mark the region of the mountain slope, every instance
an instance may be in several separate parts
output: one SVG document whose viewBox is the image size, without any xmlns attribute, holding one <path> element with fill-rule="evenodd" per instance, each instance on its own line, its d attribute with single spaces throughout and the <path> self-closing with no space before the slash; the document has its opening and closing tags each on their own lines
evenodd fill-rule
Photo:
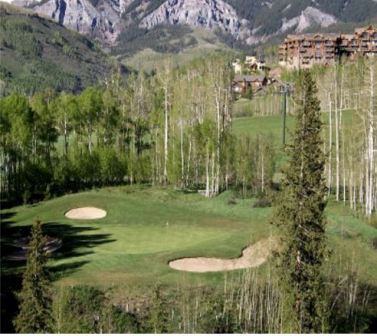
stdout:
<svg viewBox="0 0 377 336">
<path fill-rule="evenodd" d="M 110 70 L 110 64 L 108 58 L 87 38 L 49 20 L 40 17 L 30 11 L 23 10 L 0 2 L 0 56 L 1 60 L 0 69 L 1 91 L 15 89 L 30 93 L 36 90 L 49 87 L 59 90 L 77 91 L 90 84 L 94 84 L 104 77 Z"/>
<path fill-rule="evenodd" d="M 227 35 L 229 39 L 247 45 L 251 45 L 266 41 L 274 37 L 280 36 L 294 32 L 301 32 L 312 29 L 325 28 L 335 24 L 370 21 L 377 16 L 377 0 L 221 0 L 13 0 L 13 3 L 29 7 L 38 13 L 46 16 L 67 27 L 100 40 L 103 45 L 113 46 L 125 42 L 121 35 L 133 36 L 135 40 L 161 26 L 170 26 L 174 27 L 185 25 L 194 28 L 202 28 L 220 35 Z"/>
</svg>

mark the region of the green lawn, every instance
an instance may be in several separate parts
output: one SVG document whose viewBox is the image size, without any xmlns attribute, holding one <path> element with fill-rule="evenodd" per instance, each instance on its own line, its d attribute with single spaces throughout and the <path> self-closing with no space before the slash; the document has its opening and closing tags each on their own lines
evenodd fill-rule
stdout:
<svg viewBox="0 0 377 336">
<path fill-rule="evenodd" d="M 252 208 L 253 200 L 238 200 L 234 206 L 228 203 L 233 196 L 231 192 L 226 192 L 213 199 L 207 199 L 195 193 L 190 194 L 169 189 L 130 187 L 107 188 L 69 195 L 35 205 L 17 207 L 1 213 L 8 219 L 2 223 L 2 243 L 20 234 L 20 228 L 30 225 L 36 218 L 43 221 L 46 233 L 54 237 L 62 237 L 64 246 L 50 262 L 57 276 L 56 284 L 89 284 L 98 286 L 118 288 L 122 292 L 125 288 L 143 291 L 158 282 L 172 286 L 219 284 L 225 276 L 221 273 L 197 274 L 175 271 L 168 267 L 168 260 L 182 257 L 197 256 L 237 257 L 243 247 L 270 235 L 276 235 L 275 229 L 269 222 L 271 215 L 271 208 Z M 342 268 L 348 268 L 352 265 L 358 269 L 361 281 L 377 284 L 377 251 L 372 248 L 372 239 L 377 236 L 377 229 L 356 218 L 344 206 L 331 204 L 328 210 L 329 241 L 334 250 L 330 262 Z M 108 216 L 99 220 L 78 221 L 66 219 L 63 214 L 69 209 L 83 206 L 98 206 L 108 211 Z M 6 273 L 14 271 L 12 262 L 7 262 L 1 271 Z M 261 271 L 267 268 L 268 264 L 261 267 Z"/>
</svg>

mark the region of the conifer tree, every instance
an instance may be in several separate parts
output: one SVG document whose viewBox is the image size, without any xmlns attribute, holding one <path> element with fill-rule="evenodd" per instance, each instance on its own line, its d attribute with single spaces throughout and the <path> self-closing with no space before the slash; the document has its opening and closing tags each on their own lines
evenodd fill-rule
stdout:
<svg viewBox="0 0 377 336">
<path fill-rule="evenodd" d="M 15 328 L 18 333 L 44 333 L 51 332 L 52 321 L 51 320 L 51 305 L 50 284 L 48 275 L 45 267 L 46 261 L 46 253 L 44 249 L 46 239 L 42 233 L 41 221 L 36 221 L 32 228 L 25 273 L 23 274 L 22 289 L 18 295 L 20 303 L 20 311 L 14 322 Z"/>
<path fill-rule="evenodd" d="M 326 189 L 324 178 L 324 171 L 325 159 L 322 150 L 320 104 L 316 97 L 317 89 L 309 71 L 304 71 L 300 76 L 297 87 L 296 98 L 298 107 L 296 128 L 293 135 L 293 143 L 287 149 L 289 160 L 284 179 L 282 196 L 273 221 L 280 227 L 282 234 L 282 249 L 279 256 L 279 269 L 284 290 L 287 317 L 285 321 L 293 322 L 288 326 L 289 332 L 307 333 L 326 332 L 326 318 L 321 269 L 326 253 L 325 226 L 326 222 L 324 212 L 326 205 L 325 197 Z"/>
</svg>

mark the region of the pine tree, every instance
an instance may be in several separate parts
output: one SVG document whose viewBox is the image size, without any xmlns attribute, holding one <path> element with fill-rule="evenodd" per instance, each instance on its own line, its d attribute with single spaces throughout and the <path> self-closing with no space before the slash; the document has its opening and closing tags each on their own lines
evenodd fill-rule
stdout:
<svg viewBox="0 0 377 336">
<path fill-rule="evenodd" d="M 323 145 L 321 134 L 322 123 L 320 117 L 320 108 L 319 101 L 316 97 L 317 89 L 309 71 L 303 71 L 298 82 L 296 99 L 298 108 L 296 128 L 293 135 L 293 144 L 287 147 L 289 161 L 284 178 L 282 197 L 276 212 L 274 221 L 280 228 L 282 232 L 282 249 L 279 256 L 279 270 L 285 292 L 287 320 L 293 323 L 287 328 L 292 332 L 307 333 L 326 332 L 326 318 L 321 269 L 326 253 L 325 226 L 326 222 L 324 212 L 326 205 L 325 197 L 326 189 L 324 178 L 325 157 L 322 151 Z"/>
<path fill-rule="evenodd" d="M 20 333 L 42 333 L 51 332 L 52 321 L 51 320 L 51 305 L 50 284 L 48 274 L 45 267 L 46 261 L 46 253 L 44 250 L 46 239 L 42 233 L 41 221 L 36 221 L 32 228 L 31 237 L 28 254 L 25 273 L 23 274 L 22 289 L 18 295 L 20 303 L 20 311 L 14 322 L 16 331 Z"/>
</svg>

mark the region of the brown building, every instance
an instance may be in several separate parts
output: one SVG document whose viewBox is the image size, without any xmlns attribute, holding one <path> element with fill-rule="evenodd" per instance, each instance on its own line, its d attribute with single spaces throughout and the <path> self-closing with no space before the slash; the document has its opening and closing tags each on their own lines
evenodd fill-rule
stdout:
<svg viewBox="0 0 377 336">
<path fill-rule="evenodd" d="M 327 34 L 318 33 L 314 34 L 288 35 L 279 48 L 279 61 L 280 65 L 290 68 L 309 68 L 315 64 L 328 65 L 335 63 L 342 57 L 346 57 L 353 60 L 357 55 L 362 55 L 368 57 L 372 57 L 377 55 L 377 30 L 372 26 L 356 29 L 354 34 L 335 34 L 331 33 Z"/>
<path fill-rule="evenodd" d="M 241 75 L 236 75 L 233 80 L 232 87 L 233 92 L 237 94 L 245 94 L 248 89 L 251 88 L 254 93 L 256 92 L 268 84 L 268 80 L 266 76 Z"/>
</svg>

